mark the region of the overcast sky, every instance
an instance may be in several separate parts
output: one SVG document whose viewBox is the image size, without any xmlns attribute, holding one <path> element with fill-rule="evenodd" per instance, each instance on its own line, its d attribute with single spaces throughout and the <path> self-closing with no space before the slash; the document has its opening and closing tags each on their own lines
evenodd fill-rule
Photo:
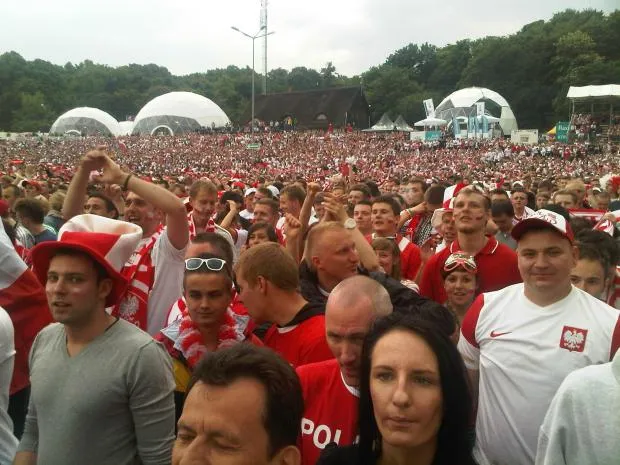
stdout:
<svg viewBox="0 0 620 465">
<path fill-rule="evenodd" d="M 1 4 L 0 53 L 14 50 L 29 60 L 40 58 L 58 64 L 77 63 L 87 59 L 112 66 L 155 63 L 166 67 L 174 74 L 181 75 L 233 64 L 242 67 L 251 64 L 251 41 L 232 30 L 231 25 L 252 34 L 259 30 L 260 0 L 52 0 L 3 0 Z M 569 8 L 593 8 L 609 12 L 620 7 L 620 0 L 498 0 L 494 2 L 459 0 L 424 1 L 418 0 L 269 0 L 269 30 L 276 33 L 268 41 L 268 68 L 304 66 L 318 69 L 331 60 L 339 73 L 349 75 L 357 74 L 384 62 L 388 55 L 407 44 L 428 42 L 441 46 L 461 39 L 515 33 L 525 24 L 541 19 L 549 19 L 556 12 Z M 262 72 L 262 40 L 256 40 L 256 70 Z"/>
</svg>

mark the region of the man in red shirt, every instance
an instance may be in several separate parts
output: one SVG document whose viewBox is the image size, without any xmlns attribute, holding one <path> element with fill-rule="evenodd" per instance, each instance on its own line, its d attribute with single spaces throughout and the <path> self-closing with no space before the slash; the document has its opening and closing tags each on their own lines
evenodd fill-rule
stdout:
<svg viewBox="0 0 620 465">
<path fill-rule="evenodd" d="M 378 317 L 385 316 L 392 312 L 390 297 L 385 288 L 371 278 L 363 276 L 354 276 L 339 283 L 330 294 L 327 302 L 325 320 L 327 341 L 335 359 L 306 365 L 297 369 L 304 396 L 305 410 L 301 425 L 301 436 L 298 442 L 302 455 L 302 465 L 314 465 L 327 444 L 334 442 L 340 446 L 351 445 L 357 436 L 357 418 L 361 362 L 362 343 L 374 320 Z"/>
<path fill-rule="evenodd" d="M 453 214 L 458 237 L 450 246 L 431 257 L 424 268 L 420 285 L 420 293 L 424 296 L 443 304 L 447 300 L 441 275 L 441 271 L 448 256 L 458 250 L 475 257 L 478 268 L 478 286 L 477 293 L 489 292 L 501 289 L 509 285 L 521 282 L 521 278 L 518 270 L 516 253 L 507 246 L 498 242 L 493 236 L 489 237 L 485 236 L 485 230 L 490 214 L 490 200 L 480 191 L 473 188 L 465 188 L 455 197 Z"/>
<path fill-rule="evenodd" d="M 264 344 L 280 354 L 294 367 L 334 358 L 325 339 L 325 308 L 322 304 L 310 303 L 298 292 L 299 280 L 297 265 L 293 259 L 282 246 L 274 243 L 266 243 L 254 246 L 242 254 L 236 268 L 239 300 L 246 305 L 249 315 L 258 323 L 272 322 L 263 339 Z"/>
<path fill-rule="evenodd" d="M 400 214 L 400 209 L 398 204 L 391 196 L 380 196 L 373 201 L 371 218 L 374 233 L 366 237 L 369 242 L 378 237 L 386 237 L 395 240 L 398 245 L 400 251 L 401 267 L 401 274 L 404 279 L 415 280 L 417 276 L 421 263 L 421 256 L 420 249 L 408 239 L 397 233 Z"/>
</svg>

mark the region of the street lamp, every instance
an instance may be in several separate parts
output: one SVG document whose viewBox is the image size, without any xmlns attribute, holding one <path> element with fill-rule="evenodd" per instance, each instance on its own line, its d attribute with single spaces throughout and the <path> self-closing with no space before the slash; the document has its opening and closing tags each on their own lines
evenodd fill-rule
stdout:
<svg viewBox="0 0 620 465">
<path fill-rule="evenodd" d="M 255 35 L 251 35 L 244 32 L 234 26 L 231 26 L 232 29 L 249 38 L 252 40 L 252 83 L 251 112 L 251 134 L 253 139 L 254 131 L 254 124 L 255 102 L 255 40 L 266 36 L 274 34 L 276 32 L 262 33 L 266 26 L 262 26 L 259 30 Z"/>
</svg>

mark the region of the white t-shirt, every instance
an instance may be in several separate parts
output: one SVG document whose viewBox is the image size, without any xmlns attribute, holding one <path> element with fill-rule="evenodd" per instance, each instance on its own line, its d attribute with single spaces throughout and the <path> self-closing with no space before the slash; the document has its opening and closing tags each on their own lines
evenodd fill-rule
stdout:
<svg viewBox="0 0 620 465">
<path fill-rule="evenodd" d="M 184 271 L 184 259 L 186 247 L 181 250 L 177 250 L 170 242 L 167 235 L 167 230 L 165 229 L 156 242 L 151 253 L 152 262 L 155 267 L 155 277 L 153 286 L 149 294 L 148 309 L 147 332 L 153 336 L 157 334 L 166 324 L 166 320 L 168 312 L 171 307 L 182 293 L 182 287 Z"/>
<path fill-rule="evenodd" d="M 243 209 L 239 214 L 241 217 L 245 219 L 250 221 L 253 220 L 254 216 L 254 213 L 247 210 L 248 209 Z"/>
<path fill-rule="evenodd" d="M 479 370 L 479 398 L 477 415 L 475 457 L 480 465 L 530 465 L 534 462 L 539 430 L 552 399 L 563 380 L 570 372 L 586 366 L 610 361 L 620 344 L 620 312 L 575 287 L 563 300 L 546 307 L 538 307 L 524 296 L 524 284 L 520 283 L 501 290 L 480 295 L 468 311 L 463 323 L 458 348 L 468 369 Z"/>
<path fill-rule="evenodd" d="M 17 450 L 18 442 L 17 438 L 13 435 L 13 423 L 7 411 L 9 402 L 9 390 L 13 372 L 15 352 L 14 339 L 14 331 L 12 322 L 6 311 L 0 306 L 0 463 L 5 464 L 11 464 Z"/>
</svg>

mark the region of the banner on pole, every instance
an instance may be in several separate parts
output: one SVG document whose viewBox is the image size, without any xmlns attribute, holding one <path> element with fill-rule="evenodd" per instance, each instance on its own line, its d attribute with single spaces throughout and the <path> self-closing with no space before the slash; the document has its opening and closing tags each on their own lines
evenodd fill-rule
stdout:
<svg viewBox="0 0 620 465">
<path fill-rule="evenodd" d="M 453 117 L 452 121 L 453 129 L 453 133 L 455 138 L 458 138 L 460 135 L 460 128 L 458 119 L 455 117 Z"/>
<path fill-rule="evenodd" d="M 476 105 L 476 116 L 483 116 L 485 113 L 485 102 L 477 102 Z"/>
<path fill-rule="evenodd" d="M 563 142 L 567 143 L 568 141 L 568 134 L 570 127 L 570 122 L 558 122 L 556 126 L 556 140 L 559 142 Z"/>
<path fill-rule="evenodd" d="M 435 113 L 433 99 L 428 99 L 423 101 L 424 106 L 426 115 L 427 118 L 434 117 Z"/>
</svg>

